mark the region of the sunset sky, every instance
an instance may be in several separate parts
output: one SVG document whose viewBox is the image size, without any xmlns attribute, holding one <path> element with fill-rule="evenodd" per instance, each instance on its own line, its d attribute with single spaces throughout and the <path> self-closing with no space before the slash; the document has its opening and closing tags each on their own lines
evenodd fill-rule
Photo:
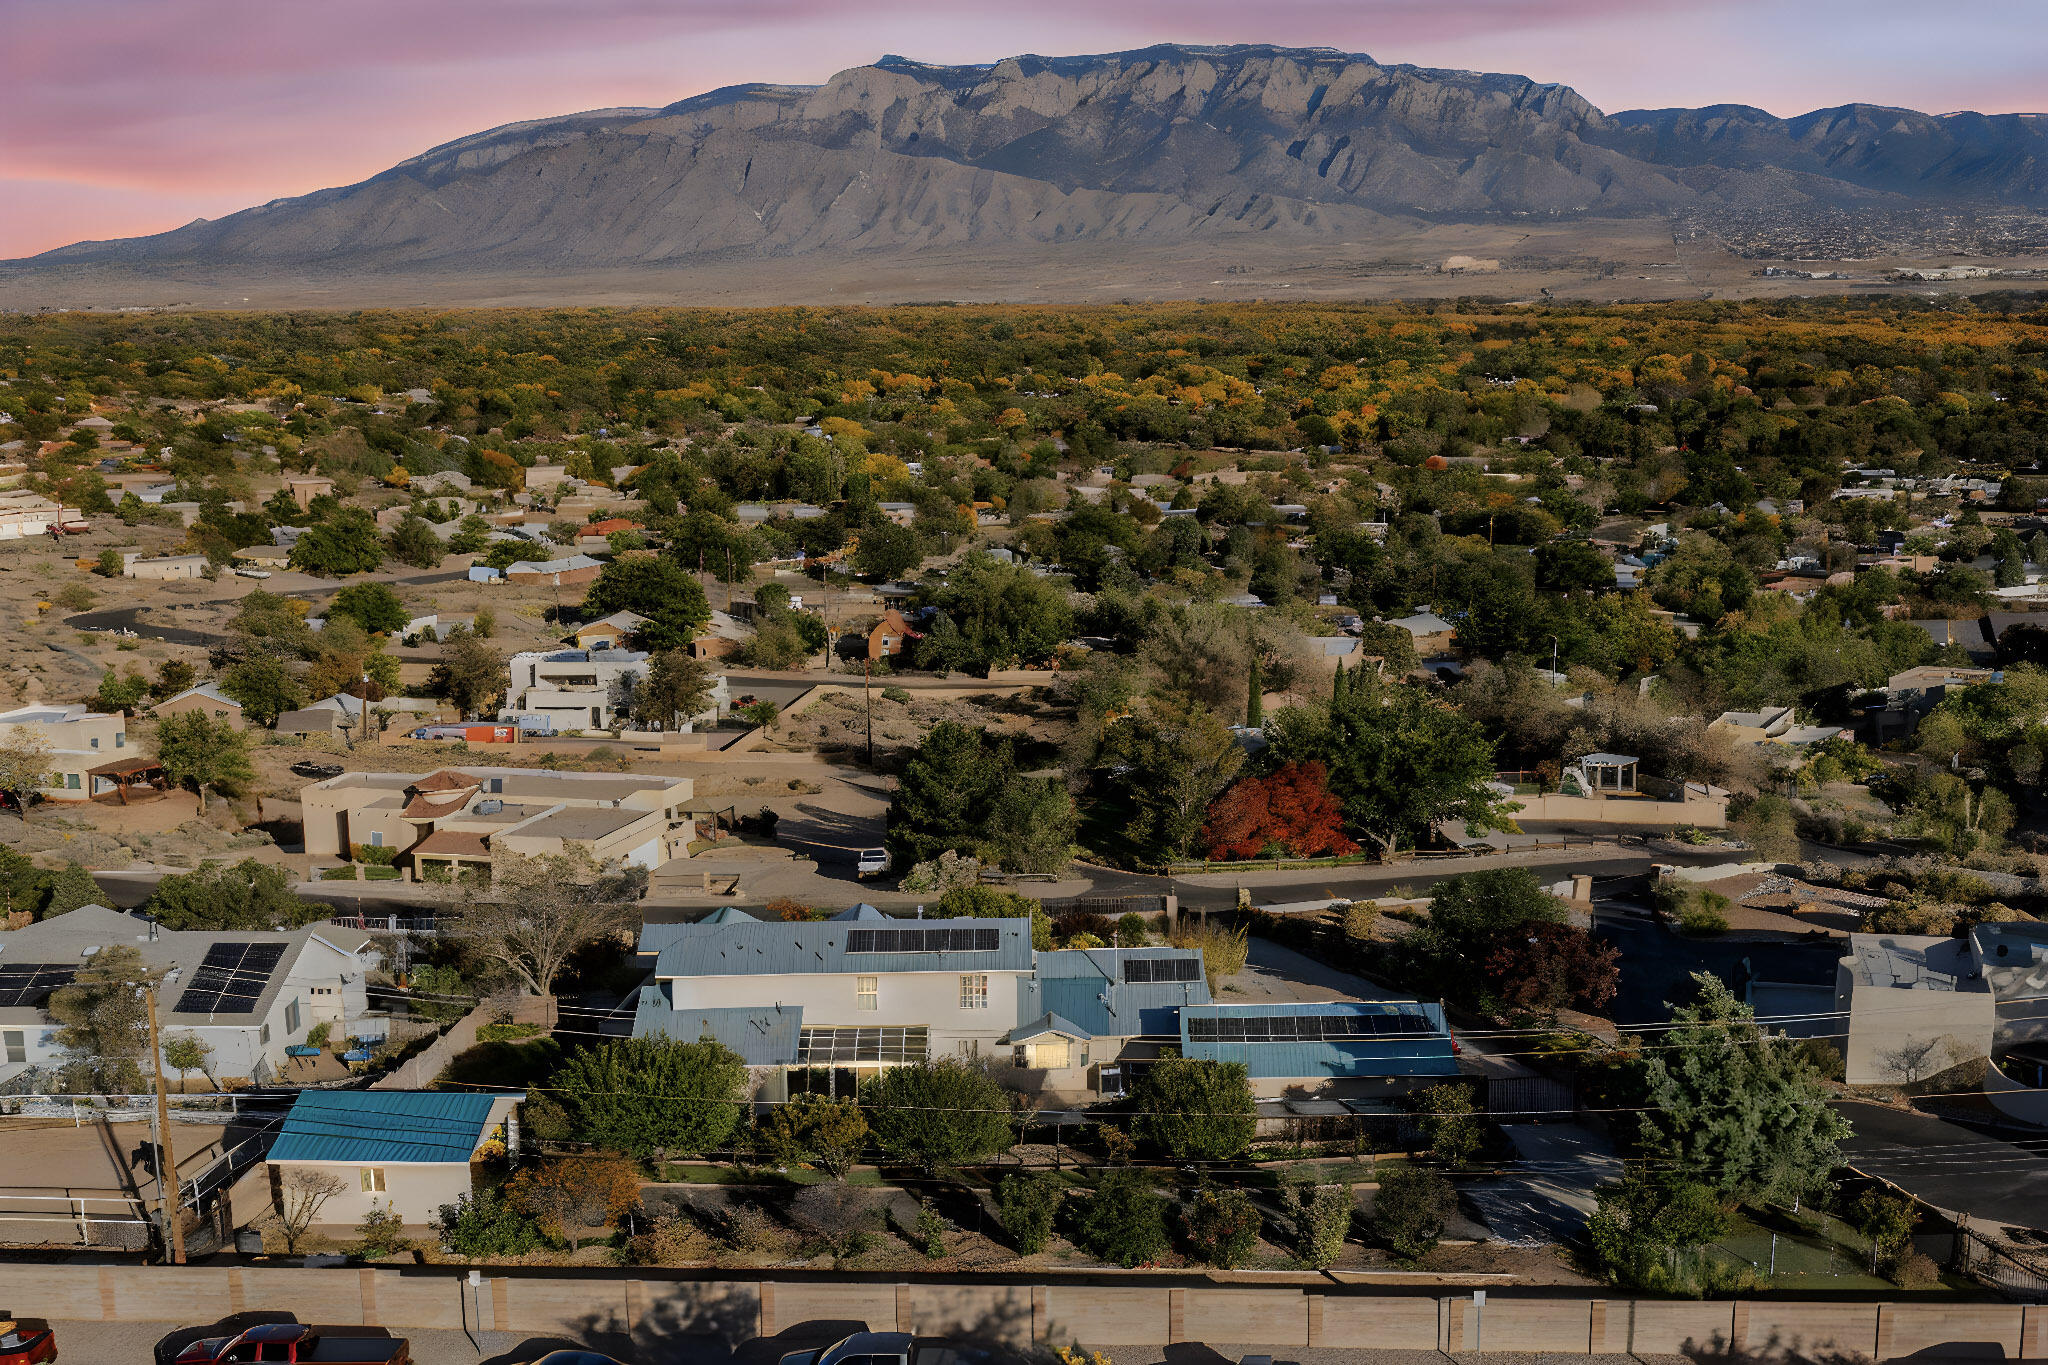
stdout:
<svg viewBox="0 0 2048 1365">
<path fill-rule="evenodd" d="M 356 181 L 440 142 L 507 122 L 590 108 L 663 104 L 722 85 L 756 80 L 808 84 L 890 52 L 937 62 L 985 62 L 1020 53 L 1065 54 L 1119 50 L 1159 42 L 1261 42 L 1338 47 L 1393 62 L 1511 72 L 1572 85 L 1603 109 L 1741 102 L 1787 115 L 1854 100 L 1941 111 L 2048 110 L 2048 0 L 1956 0 L 1940 7 L 1900 0 L 1138 0 L 1036 0 L 995 4 L 968 0 L 504 0 L 0 0 L 0 44 L 9 78 L 0 109 L 0 259 L 79 240 L 145 234 L 280 197 Z"/>
</svg>

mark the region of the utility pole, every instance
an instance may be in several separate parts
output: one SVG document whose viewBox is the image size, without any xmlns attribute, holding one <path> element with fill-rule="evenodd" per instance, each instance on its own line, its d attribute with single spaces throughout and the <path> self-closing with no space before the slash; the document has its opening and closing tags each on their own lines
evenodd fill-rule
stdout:
<svg viewBox="0 0 2048 1365">
<path fill-rule="evenodd" d="M 140 986 L 146 1002 L 151 1066 L 155 1087 L 158 1130 L 158 1167 L 157 1176 L 160 1216 L 163 1222 L 173 1264 L 182 1265 L 187 1262 L 179 1215 L 180 1186 L 171 1136 L 165 1078 L 163 1074 L 155 992 L 152 984 L 145 982 Z"/>
</svg>

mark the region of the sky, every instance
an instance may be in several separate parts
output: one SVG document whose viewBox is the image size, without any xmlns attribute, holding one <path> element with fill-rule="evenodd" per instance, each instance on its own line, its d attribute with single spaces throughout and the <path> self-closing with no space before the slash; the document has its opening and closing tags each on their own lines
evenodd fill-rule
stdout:
<svg viewBox="0 0 2048 1365">
<path fill-rule="evenodd" d="M 1560 0 L 859 0 L 157 0 L 0 0 L 0 36 L 8 77 L 0 108 L 0 260 L 80 240 L 142 235 L 278 198 L 357 181 L 439 143 L 505 123 L 592 108 L 658 105 L 748 80 L 809 85 L 889 53 L 946 63 L 1123 50 L 1159 42 L 1255 42 L 1334 47 L 1393 62 L 1520 74 L 1571 85 L 1604 110 L 1745 102 L 1785 116 L 1852 100 L 1938 111 L 2048 111 L 2048 0 Z"/>
</svg>

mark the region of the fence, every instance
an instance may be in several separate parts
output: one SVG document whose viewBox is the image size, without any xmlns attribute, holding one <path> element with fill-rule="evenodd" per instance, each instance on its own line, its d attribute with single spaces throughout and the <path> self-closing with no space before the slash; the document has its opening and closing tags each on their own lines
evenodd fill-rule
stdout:
<svg viewBox="0 0 2048 1365">
<path fill-rule="evenodd" d="M 151 1244 L 153 1219 L 140 1199 L 109 1191 L 86 1193 L 67 1191 L 60 1193 L 0 1190 L 0 1243 L 17 1246 L 56 1246 L 142 1252 Z"/>
<path fill-rule="evenodd" d="M 2048 1272 L 2022 1260 L 1968 1228 L 1956 1229 L 1954 1246 L 1953 1269 L 1994 1286 L 2016 1298 L 2032 1302 L 2048 1301 Z"/>
<path fill-rule="evenodd" d="M 2048 1308 L 2010 1304 L 1743 1300 L 1714 1302 L 1586 1299 L 1491 1289 L 1488 1294 L 1416 1295 L 1360 1284 L 1223 1282 L 1141 1274 L 1059 1283 L 952 1277 L 928 1283 L 856 1279 L 724 1281 L 606 1274 L 501 1276 L 485 1271 L 473 1286 L 460 1268 L 346 1269 L 0 1264 L 0 1295 L 52 1319 L 202 1324 L 257 1309 L 292 1308 L 326 1323 L 404 1330 L 471 1328 L 632 1344 L 667 1358 L 719 1342 L 730 1348 L 754 1339 L 781 1338 L 780 1345 L 819 1344 L 854 1330 L 900 1331 L 1013 1349 L 1070 1344 L 1106 1349 L 1202 1342 L 1240 1346 L 1467 1353 L 1481 1350 L 1605 1354 L 1904 1357 L 1967 1354 L 2016 1359 L 2048 1356 Z"/>
</svg>

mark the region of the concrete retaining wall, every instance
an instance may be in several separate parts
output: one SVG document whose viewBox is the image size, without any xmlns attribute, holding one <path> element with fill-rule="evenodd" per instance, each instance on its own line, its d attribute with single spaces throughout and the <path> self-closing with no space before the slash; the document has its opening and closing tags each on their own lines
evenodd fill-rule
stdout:
<svg viewBox="0 0 2048 1365">
<path fill-rule="evenodd" d="M 305 1320 L 406 1330 L 482 1327 L 537 1336 L 627 1335 L 671 1342 L 694 1336 L 735 1346 L 759 1337 L 811 1342 L 866 1328 L 1015 1346 L 1157 1347 L 1185 1341 L 1247 1347 L 1635 1355 L 1745 1354 L 1757 1358 L 2043 1358 L 2048 1307 L 1990 1303 L 1849 1303 L 1766 1300 L 1683 1302 L 1567 1298 L 1491 1291 L 1483 1308 L 1471 1296 L 1327 1291 L 1326 1285 L 1185 1283 L 1149 1279 L 1054 1285 L 960 1280 L 914 1284 L 858 1280 L 740 1281 L 489 1275 L 473 1287 L 462 1269 L 167 1267 L 19 1264 L 0 1266 L 0 1302 L 52 1319 L 201 1325 L 256 1309 L 295 1310 Z"/>
</svg>

